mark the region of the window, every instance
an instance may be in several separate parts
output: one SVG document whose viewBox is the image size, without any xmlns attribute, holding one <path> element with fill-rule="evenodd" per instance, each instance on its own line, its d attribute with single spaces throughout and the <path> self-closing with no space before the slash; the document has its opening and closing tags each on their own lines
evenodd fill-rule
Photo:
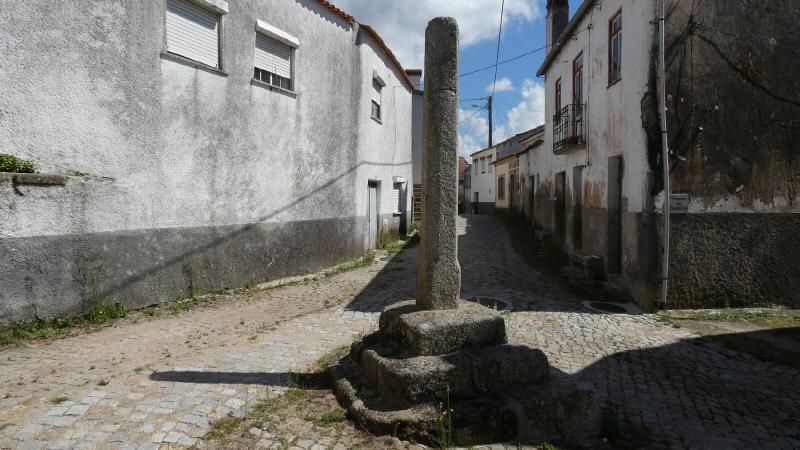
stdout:
<svg viewBox="0 0 800 450">
<path fill-rule="evenodd" d="M 481 172 L 484 173 L 486 172 L 486 158 L 484 157 L 485 158 L 481 158 Z"/>
<path fill-rule="evenodd" d="M 555 87 L 555 103 L 554 101 L 555 109 L 555 113 L 559 118 L 562 107 L 561 99 L 562 95 L 562 91 L 561 78 L 556 80 Z"/>
<path fill-rule="evenodd" d="M 491 164 L 492 160 L 492 156 L 491 155 L 487 157 L 488 161 L 488 169 L 489 173 L 493 173 L 493 165 Z"/>
<path fill-rule="evenodd" d="M 473 163 L 474 167 L 474 174 L 476 174 L 477 176 L 479 167 L 478 161 L 474 161 Z"/>
<path fill-rule="evenodd" d="M 293 48 L 275 39 L 260 33 L 256 33 L 256 37 L 254 61 L 254 79 L 288 90 L 293 90 L 292 79 L 292 70 Z"/>
<path fill-rule="evenodd" d="M 582 105 L 583 83 L 583 56 L 581 52 L 576 58 L 573 63 L 573 105 Z"/>
<path fill-rule="evenodd" d="M 381 97 L 382 85 L 377 79 L 373 78 L 372 82 L 371 97 L 371 117 L 376 120 L 380 121 L 382 116 L 381 113 Z"/>
<path fill-rule="evenodd" d="M 166 16 L 165 20 L 167 48 L 168 52 L 184 57 L 215 68 L 220 68 L 219 36 L 220 22 L 220 13 L 225 13 L 227 6 L 215 12 L 197 5 L 186 0 L 166 0 Z"/>
<path fill-rule="evenodd" d="M 499 176 L 498 179 L 497 193 L 499 201 L 500 200 L 504 200 L 505 188 L 505 183 L 504 176 Z"/>
<path fill-rule="evenodd" d="M 613 84 L 621 79 L 621 69 L 622 49 L 621 45 L 622 37 L 622 30 L 621 32 L 622 20 L 621 11 L 619 11 L 609 20 L 609 41 L 608 45 L 609 53 L 609 85 Z"/>
<path fill-rule="evenodd" d="M 402 183 L 394 183 L 393 186 L 393 213 L 401 213 L 402 197 Z"/>
</svg>

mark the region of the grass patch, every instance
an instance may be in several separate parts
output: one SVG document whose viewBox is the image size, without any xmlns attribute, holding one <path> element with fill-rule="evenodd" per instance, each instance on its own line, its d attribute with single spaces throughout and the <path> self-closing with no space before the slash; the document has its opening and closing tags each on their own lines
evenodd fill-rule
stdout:
<svg viewBox="0 0 800 450">
<path fill-rule="evenodd" d="M 238 432 L 243 423 L 242 419 L 237 418 L 229 415 L 211 424 L 209 429 L 205 436 L 207 439 L 218 440 L 225 440 Z"/>
<path fill-rule="evenodd" d="M 38 171 L 38 166 L 31 161 L 22 159 L 13 155 L 2 153 L 0 153 L 0 172 L 29 173 L 33 173 Z"/>
<path fill-rule="evenodd" d="M 387 244 L 383 247 L 386 251 L 388 255 L 392 256 L 408 248 L 412 247 L 418 243 L 420 239 L 419 234 L 415 233 L 415 234 L 408 236 L 403 237 Z"/>
<path fill-rule="evenodd" d="M 342 345 L 328 352 L 315 361 L 310 368 L 311 373 L 319 373 L 323 372 L 342 358 L 350 351 L 350 345 Z"/>
<path fill-rule="evenodd" d="M 105 325 L 127 316 L 128 310 L 122 305 L 115 303 L 95 307 L 88 313 L 82 316 L 72 317 L 61 317 L 50 320 L 37 320 L 23 324 L 12 324 L 0 326 L 0 346 L 18 345 L 27 340 L 45 339 L 65 336 L 80 330 Z"/>
<path fill-rule="evenodd" d="M 54 397 L 48 400 L 48 403 L 55 405 L 58 405 L 67 401 L 69 397 L 63 396 L 57 396 L 59 397 Z"/>
</svg>

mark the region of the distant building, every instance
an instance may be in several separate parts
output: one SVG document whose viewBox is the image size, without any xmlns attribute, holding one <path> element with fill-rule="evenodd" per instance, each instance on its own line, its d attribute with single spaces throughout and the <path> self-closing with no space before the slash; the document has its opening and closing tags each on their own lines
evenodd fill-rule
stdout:
<svg viewBox="0 0 800 450">
<path fill-rule="evenodd" d="M 520 187 L 519 204 L 519 210 L 524 217 L 532 224 L 534 224 L 534 217 L 536 193 L 535 189 L 537 185 L 535 166 L 533 162 L 534 156 L 543 147 L 544 139 L 544 125 L 541 125 L 524 136 L 520 141 L 521 150 L 517 152 L 519 171 Z"/>
<path fill-rule="evenodd" d="M 496 201 L 495 205 L 496 213 L 514 214 L 516 208 L 519 204 L 519 186 L 518 159 L 516 153 L 512 153 L 502 157 L 491 163 L 495 168 Z"/>
<path fill-rule="evenodd" d="M 464 205 L 465 189 L 464 182 L 465 172 L 468 167 L 466 160 L 462 156 L 458 156 L 458 184 L 459 182 L 458 191 L 458 212 L 463 214 L 464 210 Z"/>
<path fill-rule="evenodd" d="M 495 147 L 491 147 L 471 154 L 472 161 L 471 170 L 471 181 L 470 192 L 471 208 L 470 213 L 475 214 L 494 214 L 495 208 L 495 184 L 494 167 L 491 163 L 495 157 Z"/>
<path fill-rule="evenodd" d="M 545 77 L 546 103 L 544 145 L 529 152 L 528 163 L 535 178 L 534 218 L 539 227 L 552 231 L 557 245 L 574 255 L 595 255 L 603 259 L 605 277 L 623 288 L 645 309 L 744 306 L 775 303 L 800 307 L 800 174 L 800 77 L 785 75 L 800 72 L 797 50 L 798 2 L 756 2 L 746 6 L 727 0 L 666 0 L 667 80 L 658 77 L 660 1 L 585 0 L 570 21 L 567 0 L 547 1 L 547 43 L 550 50 L 537 74 Z M 666 81 L 670 188 L 680 209 L 671 214 L 669 258 L 669 298 L 661 302 L 661 266 L 664 255 L 662 206 L 665 200 L 658 86 Z"/>
</svg>

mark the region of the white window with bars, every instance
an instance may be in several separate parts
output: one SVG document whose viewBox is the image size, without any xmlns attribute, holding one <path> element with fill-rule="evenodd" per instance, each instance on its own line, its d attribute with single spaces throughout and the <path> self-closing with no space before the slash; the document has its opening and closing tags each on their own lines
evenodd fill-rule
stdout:
<svg viewBox="0 0 800 450">
<path fill-rule="evenodd" d="M 223 2 L 214 2 L 223 5 L 212 8 L 205 8 L 187 0 L 167 0 L 165 21 L 167 52 L 184 57 L 215 68 L 220 68 L 220 24 L 221 14 L 227 13 L 227 4 Z"/>
</svg>

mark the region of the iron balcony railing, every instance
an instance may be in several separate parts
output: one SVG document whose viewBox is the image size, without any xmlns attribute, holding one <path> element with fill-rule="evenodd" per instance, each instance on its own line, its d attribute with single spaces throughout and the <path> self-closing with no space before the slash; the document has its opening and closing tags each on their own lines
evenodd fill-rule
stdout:
<svg viewBox="0 0 800 450">
<path fill-rule="evenodd" d="M 585 122 L 585 105 L 581 104 L 571 104 L 565 106 L 553 116 L 553 150 L 555 154 L 570 148 L 585 145 L 585 130 L 584 126 Z"/>
</svg>

